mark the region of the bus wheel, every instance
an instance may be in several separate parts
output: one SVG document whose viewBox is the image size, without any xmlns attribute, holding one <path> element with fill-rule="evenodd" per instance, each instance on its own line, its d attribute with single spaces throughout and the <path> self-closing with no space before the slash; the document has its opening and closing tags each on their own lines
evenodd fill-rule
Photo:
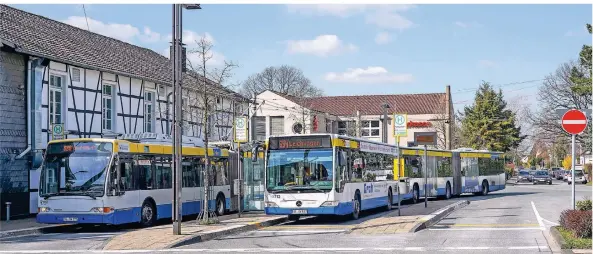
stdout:
<svg viewBox="0 0 593 254">
<path fill-rule="evenodd" d="M 419 201 L 419 190 L 418 185 L 414 185 L 413 190 L 413 203 L 418 203 Z"/>
<path fill-rule="evenodd" d="M 358 192 L 355 195 L 353 202 L 353 206 L 352 219 L 356 220 L 359 218 L 360 214 L 360 196 Z"/>
<path fill-rule="evenodd" d="M 452 195 L 451 194 L 451 187 L 449 183 L 450 182 L 447 182 L 446 187 L 446 193 L 445 197 L 446 199 L 450 199 Z"/>
<path fill-rule="evenodd" d="M 142 206 L 141 213 L 141 222 L 142 226 L 148 227 L 153 225 L 155 220 L 156 220 L 156 210 L 152 203 L 148 201 L 145 201 Z"/>
<path fill-rule="evenodd" d="M 226 208 L 225 210 L 225 206 L 224 197 L 221 195 L 220 194 L 217 198 L 216 205 L 216 213 L 219 217 L 220 216 L 224 215 Z"/>
<path fill-rule="evenodd" d="M 387 211 L 392 210 L 393 198 L 392 191 L 390 188 L 388 191 L 388 203 L 386 209 Z"/>
<path fill-rule="evenodd" d="M 482 195 L 487 195 L 489 190 L 488 191 L 488 186 L 487 182 L 483 182 L 482 185 Z"/>
</svg>

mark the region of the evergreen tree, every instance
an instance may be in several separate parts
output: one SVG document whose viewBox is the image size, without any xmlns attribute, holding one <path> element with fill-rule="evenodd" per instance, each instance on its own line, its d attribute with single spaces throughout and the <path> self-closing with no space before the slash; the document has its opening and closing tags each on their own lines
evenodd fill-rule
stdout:
<svg viewBox="0 0 593 254">
<path fill-rule="evenodd" d="M 571 74 L 570 79 L 574 85 L 571 87 L 574 92 L 580 95 L 590 95 L 592 92 L 592 88 L 591 84 L 592 82 L 591 78 L 592 74 L 592 49 L 590 45 L 583 45 L 583 46 L 579 55 L 579 62 L 581 67 L 580 69 L 575 67 L 571 70 Z M 589 34 L 592 34 L 592 27 L 590 23 L 586 25 Z"/>
<path fill-rule="evenodd" d="M 495 92 L 491 85 L 484 81 L 475 95 L 475 100 L 473 104 L 464 108 L 464 117 L 462 121 L 462 134 L 465 147 L 476 149 L 485 149 L 495 151 L 506 152 L 513 148 L 518 147 L 525 137 L 520 134 L 521 128 L 515 124 L 516 114 L 507 108 L 507 103 L 503 98 L 502 91 Z"/>
</svg>

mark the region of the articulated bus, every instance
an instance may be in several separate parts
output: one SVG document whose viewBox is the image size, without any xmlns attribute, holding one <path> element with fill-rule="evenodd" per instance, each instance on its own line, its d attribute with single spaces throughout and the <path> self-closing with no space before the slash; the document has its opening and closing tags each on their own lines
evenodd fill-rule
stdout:
<svg viewBox="0 0 593 254">
<path fill-rule="evenodd" d="M 467 149 L 455 151 L 427 150 L 427 176 L 423 175 L 424 150 L 419 148 L 400 147 L 379 142 L 333 134 L 309 134 L 305 135 L 290 135 L 269 137 L 265 149 L 265 214 L 288 215 L 290 220 L 297 220 L 304 215 L 350 215 L 354 220 L 359 217 L 360 211 L 384 206 L 389 211 L 398 199 L 419 202 L 424 196 L 425 180 L 427 188 L 426 195 L 432 198 L 439 196 L 449 198 L 465 193 L 486 194 L 490 191 L 504 189 L 505 183 L 503 164 L 500 153 Z"/>
<path fill-rule="evenodd" d="M 48 143 L 41 169 L 37 222 L 51 224 L 77 223 L 98 224 L 122 224 L 138 222 L 145 226 L 150 226 L 158 219 L 171 218 L 173 193 L 172 151 L 171 140 L 165 135 L 146 133 L 142 134 L 127 134 L 118 139 L 100 139 L 90 138 L 55 140 Z M 184 216 L 197 214 L 201 211 L 204 191 L 203 183 L 206 149 L 201 139 L 183 137 L 182 160 L 182 212 Z M 238 178 L 237 154 L 226 149 L 208 148 L 211 163 L 210 182 L 211 189 L 209 206 L 219 215 L 238 209 L 236 195 L 233 200 L 234 187 L 231 183 Z"/>
</svg>

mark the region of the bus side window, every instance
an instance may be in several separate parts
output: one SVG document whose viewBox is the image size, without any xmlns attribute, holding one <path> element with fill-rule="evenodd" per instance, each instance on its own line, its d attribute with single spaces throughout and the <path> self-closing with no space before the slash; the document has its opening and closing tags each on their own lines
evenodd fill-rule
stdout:
<svg viewBox="0 0 593 254">
<path fill-rule="evenodd" d="M 127 191 L 136 189 L 136 187 L 134 183 L 132 168 L 133 164 L 131 161 L 121 162 L 120 172 L 121 180 L 122 187 L 121 185 L 121 190 L 123 191 Z"/>
</svg>

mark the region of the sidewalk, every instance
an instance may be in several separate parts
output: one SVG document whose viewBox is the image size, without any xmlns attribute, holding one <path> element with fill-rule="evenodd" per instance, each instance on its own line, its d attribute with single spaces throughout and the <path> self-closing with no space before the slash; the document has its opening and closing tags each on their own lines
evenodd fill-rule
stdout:
<svg viewBox="0 0 593 254">
<path fill-rule="evenodd" d="M 36 218 L 32 217 L 34 218 L 29 218 L 19 219 L 7 221 L 0 221 L 0 238 L 12 236 L 16 236 L 28 234 L 32 234 L 41 233 L 45 229 L 50 229 L 63 226 L 65 225 L 53 224 L 54 225 L 48 224 L 41 224 L 36 222 Z"/>
<path fill-rule="evenodd" d="M 125 233 L 114 237 L 106 244 L 103 250 L 110 250 L 157 249 L 167 249 L 211 239 L 221 236 L 252 230 L 281 223 L 286 221 L 286 216 L 268 216 L 262 215 L 258 216 L 247 216 L 240 218 L 229 219 L 213 225 L 200 225 L 194 220 L 182 223 L 182 235 L 173 235 L 172 224 L 141 229 Z"/>
<path fill-rule="evenodd" d="M 413 233 L 428 227 L 432 225 L 448 215 L 455 210 L 463 207 L 470 202 L 466 200 L 444 200 L 436 202 L 431 202 L 426 209 L 423 203 L 413 205 L 406 207 L 402 207 L 402 216 L 398 216 L 398 211 L 391 212 L 389 215 L 367 220 L 353 228 L 350 234 L 371 235 L 377 235 L 401 233 Z"/>
</svg>

